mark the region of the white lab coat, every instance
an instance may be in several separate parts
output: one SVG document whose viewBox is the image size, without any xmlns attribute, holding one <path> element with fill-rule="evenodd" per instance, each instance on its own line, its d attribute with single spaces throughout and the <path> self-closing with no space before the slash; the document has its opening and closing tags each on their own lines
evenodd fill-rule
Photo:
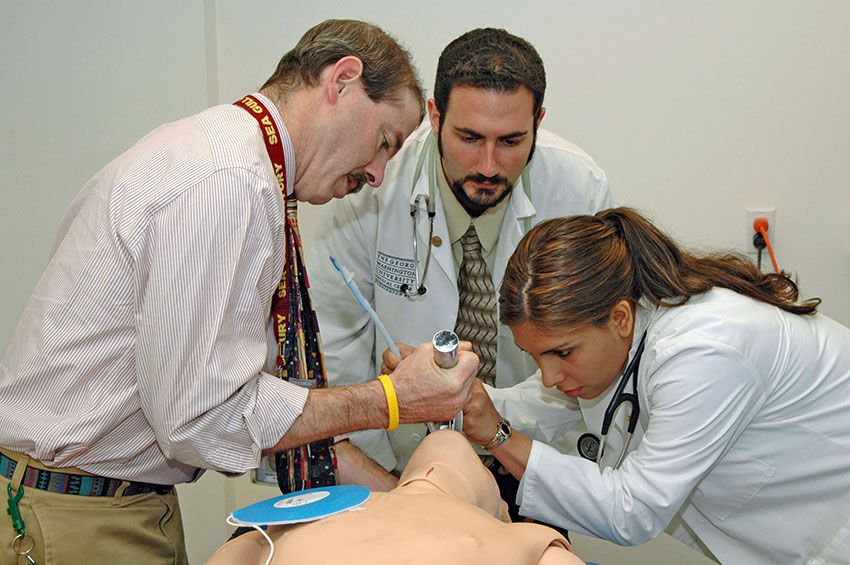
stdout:
<svg viewBox="0 0 850 565">
<path fill-rule="evenodd" d="M 417 161 L 431 129 L 427 121 L 408 138 L 399 154 L 389 162 L 382 185 L 377 191 L 369 189 L 326 205 L 308 259 L 308 270 L 322 337 L 329 380 L 332 386 L 359 383 L 375 378 L 386 343 L 356 301 L 327 257 L 333 255 L 352 273 L 359 288 L 378 313 L 395 341 L 414 345 L 431 340 L 437 330 L 454 328 L 459 300 L 456 271 L 438 186 L 433 188 L 436 205 L 433 236 L 441 238 L 441 245 L 432 247 L 432 258 L 425 283 L 427 294 L 411 302 L 398 291 L 401 282 L 413 282 L 413 227 L 409 205 L 417 194 L 429 194 L 429 168 L 440 164 L 426 162 L 416 186 L 412 186 Z M 494 288 L 498 289 L 508 260 L 526 227 L 557 216 L 592 213 L 614 205 L 604 172 L 581 149 L 545 130 L 539 130 L 536 149 L 529 168 L 530 200 L 520 180 L 512 192 L 500 234 L 493 267 Z M 424 425 L 404 426 L 392 434 L 392 448 L 385 432 L 377 430 L 353 435 L 351 440 L 386 468 L 401 468 L 424 434 Z M 503 387 L 521 382 L 536 370 L 533 360 L 515 346 L 509 329 L 499 325 L 496 386 Z M 421 259 L 424 263 L 428 234 L 427 214 L 422 210 L 416 227 Z M 558 403 L 570 402 L 561 394 Z M 576 422 L 582 420 L 576 409 Z"/>
<path fill-rule="evenodd" d="M 641 544 L 665 530 L 726 564 L 850 563 L 850 330 L 824 316 L 800 317 L 723 289 L 714 289 L 682 306 L 658 310 L 655 316 L 639 311 L 641 326 L 635 334 L 635 344 L 644 325 L 649 327 L 639 374 L 640 423 L 646 431 L 633 447 L 620 469 L 600 471 L 594 463 L 557 452 L 535 440 L 517 498 L 524 515 L 622 544 Z M 512 405 L 519 402 L 509 389 L 492 392 L 501 411 L 510 418 Z"/>
</svg>

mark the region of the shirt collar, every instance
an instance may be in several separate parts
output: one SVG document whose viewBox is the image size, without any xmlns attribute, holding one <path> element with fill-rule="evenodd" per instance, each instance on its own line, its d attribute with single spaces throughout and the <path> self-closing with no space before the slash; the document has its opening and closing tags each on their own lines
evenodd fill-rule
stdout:
<svg viewBox="0 0 850 565">
<path fill-rule="evenodd" d="M 452 244 L 456 243 L 464 234 L 471 223 L 475 225 L 478 238 L 485 254 L 495 247 L 498 241 L 503 221 L 508 208 L 510 196 L 505 198 L 497 205 L 487 209 L 480 217 L 472 218 L 458 201 L 448 183 L 441 165 L 441 160 L 437 160 L 436 165 L 439 169 L 437 175 L 441 199 L 446 219 L 449 237 Z"/>
</svg>

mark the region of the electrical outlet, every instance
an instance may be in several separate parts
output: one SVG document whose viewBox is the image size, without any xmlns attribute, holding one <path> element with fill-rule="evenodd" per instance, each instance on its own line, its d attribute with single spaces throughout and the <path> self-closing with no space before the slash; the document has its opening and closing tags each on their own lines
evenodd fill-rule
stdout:
<svg viewBox="0 0 850 565">
<path fill-rule="evenodd" d="M 769 207 L 749 207 L 746 209 L 745 244 L 745 248 L 748 253 L 755 255 L 757 251 L 753 244 L 753 235 L 755 234 L 754 225 L 754 221 L 759 217 L 763 217 L 767 219 L 769 225 L 768 226 L 767 234 L 774 249 L 777 247 L 776 238 L 776 222 L 775 215 L 776 209 Z"/>
</svg>

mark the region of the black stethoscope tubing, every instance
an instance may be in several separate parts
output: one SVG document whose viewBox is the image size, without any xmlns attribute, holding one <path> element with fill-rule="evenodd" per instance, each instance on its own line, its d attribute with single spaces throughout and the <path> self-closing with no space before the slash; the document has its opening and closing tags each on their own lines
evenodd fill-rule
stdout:
<svg viewBox="0 0 850 565">
<path fill-rule="evenodd" d="M 604 413 L 601 431 L 602 440 L 606 437 L 610 429 L 614 416 L 621 405 L 626 402 L 631 404 L 631 413 L 628 418 L 627 431 L 627 439 L 613 468 L 617 468 L 623 460 L 632 436 L 638 423 L 640 412 L 640 404 L 637 390 L 638 372 L 647 334 L 646 329 L 643 334 L 633 357 L 627 366 Z M 599 451 L 601 440 L 592 433 L 585 433 L 578 439 L 578 451 L 582 457 L 595 461 L 601 461 L 602 455 Z M 632 383 L 632 393 L 624 392 L 630 379 Z"/>
</svg>

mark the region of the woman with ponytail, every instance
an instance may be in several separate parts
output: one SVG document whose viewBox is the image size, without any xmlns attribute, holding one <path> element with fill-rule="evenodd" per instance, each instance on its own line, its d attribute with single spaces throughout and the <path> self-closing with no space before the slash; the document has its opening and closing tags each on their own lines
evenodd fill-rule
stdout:
<svg viewBox="0 0 850 565">
<path fill-rule="evenodd" d="M 516 343 L 534 357 L 540 369 L 539 383 L 577 401 L 590 433 L 580 438 L 582 457 L 561 453 L 538 440 L 576 417 L 564 408 L 561 423 L 548 412 L 531 426 L 525 401 L 554 393 L 534 390 L 533 382 L 502 390 L 474 386 L 473 399 L 465 408 L 464 431 L 470 440 L 485 447 L 521 482 L 517 500 L 525 516 L 624 545 L 639 545 L 666 531 L 721 563 L 850 563 L 850 329 L 816 312 L 820 299 L 801 300 L 796 284 L 786 272 L 763 274 L 744 258 L 728 254 L 692 255 L 635 211 L 618 208 L 587 216 L 554 219 L 538 225 L 523 238 L 509 262 L 499 295 L 500 320 L 512 329 Z M 530 433 L 509 432 L 512 419 Z"/>
</svg>

